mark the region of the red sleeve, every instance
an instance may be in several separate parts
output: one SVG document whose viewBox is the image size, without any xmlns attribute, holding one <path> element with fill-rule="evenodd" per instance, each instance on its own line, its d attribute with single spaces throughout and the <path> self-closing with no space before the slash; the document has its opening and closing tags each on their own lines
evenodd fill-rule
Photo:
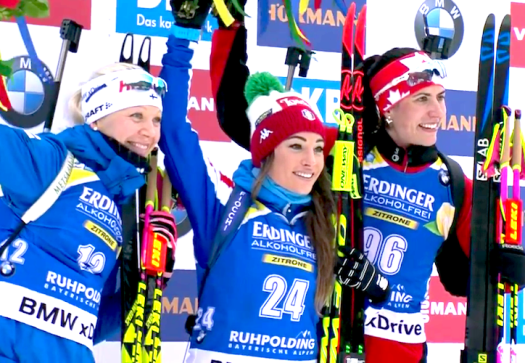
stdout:
<svg viewBox="0 0 525 363">
<path fill-rule="evenodd" d="M 233 45 L 237 31 L 240 26 L 238 22 L 234 22 L 230 28 L 219 28 L 213 32 L 211 45 L 210 62 L 210 73 L 212 90 L 214 99 L 217 100 L 218 93 L 219 89 Z"/>
<path fill-rule="evenodd" d="M 471 226 L 472 198 L 473 181 L 465 176 L 465 188 L 464 199 L 462 207 L 460 211 L 456 227 L 456 232 L 458 240 L 463 251 L 467 257 L 470 257 L 470 248 Z"/>
</svg>

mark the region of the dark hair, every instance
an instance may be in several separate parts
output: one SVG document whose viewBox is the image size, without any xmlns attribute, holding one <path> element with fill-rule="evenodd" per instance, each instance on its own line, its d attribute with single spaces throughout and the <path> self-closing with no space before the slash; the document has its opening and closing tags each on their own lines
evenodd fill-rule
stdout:
<svg viewBox="0 0 525 363">
<path fill-rule="evenodd" d="M 363 75 L 363 103 L 364 107 L 363 116 L 363 122 L 365 137 L 369 138 L 384 125 L 384 119 L 378 112 L 377 106 L 370 87 L 370 80 L 380 71 L 393 61 L 411 53 L 418 52 L 419 50 L 412 48 L 394 48 L 381 55 L 377 55 L 371 56 L 365 59 L 362 65 Z"/>
</svg>

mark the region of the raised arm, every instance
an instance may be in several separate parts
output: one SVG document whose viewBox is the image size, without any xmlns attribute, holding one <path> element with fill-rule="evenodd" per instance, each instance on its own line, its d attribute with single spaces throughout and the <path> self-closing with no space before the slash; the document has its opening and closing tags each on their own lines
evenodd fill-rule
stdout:
<svg viewBox="0 0 525 363">
<path fill-rule="evenodd" d="M 0 185 L 4 195 L 15 209 L 22 213 L 36 201 L 57 175 L 65 159 L 67 151 L 63 145 L 52 137 L 44 135 L 34 135 L 19 129 L 11 128 L 5 125 L 0 125 Z"/>
<path fill-rule="evenodd" d="M 237 144 L 249 151 L 250 145 L 250 124 L 246 115 L 248 105 L 244 95 L 244 87 L 250 73 L 246 65 L 247 59 L 247 52 L 246 48 L 247 34 L 246 27 L 237 21 L 228 28 L 220 27 L 213 34 L 210 61 L 210 73 L 213 95 L 215 100 L 218 120 L 223 131 Z"/>
<path fill-rule="evenodd" d="M 168 50 L 162 59 L 163 67 L 160 75 L 168 84 L 168 91 L 163 100 L 163 118 L 161 130 L 160 148 L 165 155 L 165 166 L 173 185 L 178 192 L 187 211 L 194 233 L 194 247 L 198 263 L 203 267 L 207 262 L 211 244 L 216 231 L 222 209 L 222 204 L 226 204 L 230 189 L 219 172 L 215 170 L 208 160 L 204 158 L 196 131 L 191 128 L 191 123 L 186 117 L 188 104 L 191 66 L 191 60 L 194 52 L 190 47 L 190 41 L 170 35 L 167 44 Z"/>
</svg>

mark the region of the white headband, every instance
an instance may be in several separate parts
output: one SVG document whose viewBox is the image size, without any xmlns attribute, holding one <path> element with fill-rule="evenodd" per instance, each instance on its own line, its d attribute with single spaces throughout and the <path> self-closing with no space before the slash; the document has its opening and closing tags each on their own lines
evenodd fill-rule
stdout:
<svg viewBox="0 0 525 363">
<path fill-rule="evenodd" d="M 82 86 L 81 110 L 86 124 L 90 124 L 110 114 L 130 107 L 143 106 L 156 106 L 162 113 L 162 101 L 161 97 L 153 87 L 146 89 L 132 86 L 140 82 L 144 85 L 150 84 L 155 85 L 161 85 L 166 89 L 166 83 L 161 79 L 153 76 L 147 72 L 141 69 L 133 69 L 114 72 L 95 78 Z"/>
</svg>

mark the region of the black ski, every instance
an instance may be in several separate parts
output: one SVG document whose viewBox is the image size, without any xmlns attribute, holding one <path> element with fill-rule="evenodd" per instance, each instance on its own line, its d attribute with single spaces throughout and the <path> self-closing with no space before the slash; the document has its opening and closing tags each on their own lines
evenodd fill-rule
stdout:
<svg viewBox="0 0 525 363">
<path fill-rule="evenodd" d="M 496 209 L 499 196 L 499 175 L 493 178 L 487 178 L 483 169 L 495 125 L 502 106 L 508 103 L 508 84 L 510 37 L 510 16 L 506 16 L 501 24 L 496 51 L 494 50 L 495 40 L 495 16 L 491 13 L 487 18 L 483 31 L 480 54 L 476 111 L 476 133 L 474 149 L 473 198 L 471 233 L 471 250 L 470 285 L 468 295 L 465 347 L 461 354 L 461 363 L 476 363 L 480 362 L 495 363 L 497 344 L 496 313 L 497 281 L 490 278 L 489 257 L 496 241 Z"/>
</svg>

